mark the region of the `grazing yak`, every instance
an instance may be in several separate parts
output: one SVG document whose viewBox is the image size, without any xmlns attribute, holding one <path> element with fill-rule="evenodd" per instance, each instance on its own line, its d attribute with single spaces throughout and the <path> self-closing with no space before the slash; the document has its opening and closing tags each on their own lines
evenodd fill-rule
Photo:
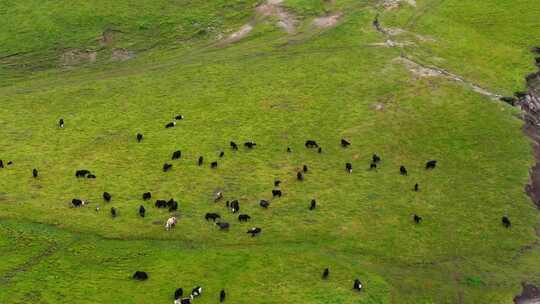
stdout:
<svg viewBox="0 0 540 304">
<path fill-rule="evenodd" d="M 408 175 L 407 168 L 406 170 L 405 166 L 401 165 L 403 166 L 400 166 L 400 174 L 404 176 L 407 176 Z"/>
<path fill-rule="evenodd" d="M 174 152 L 173 153 L 171 159 L 174 160 L 176 160 L 181 158 L 181 152 L 182 151 L 178 150 Z"/>
<path fill-rule="evenodd" d="M 196 287 L 192 289 L 191 296 L 194 297 L 198 297 L 202 295 L 202 287 L 198 286 L 196 286 Z"/>
<path fill-rule="evenodd" d="M 176 115 L 175 118 L 175 120 L 183 120 L 184 118 L 184 116 L 182 115 Z"/>
<path fill-rule="evenodd" d="M 437 165 L 437 161 L 435 160 L 431 160 L 427 162 L 425 168 L 428 169 L 435 169 L 436 165 Z"/>
<path fill-rule="evenodd" d="M 282 191 L 277 189 L 273 190 L 272 191 L 272 196 L 275 197 L 281 197 L 282 195 Z"/>
<path fill-rule="evenodd" d="M 62 118 L 60 118 L 58 124 L 60 128 L 64 128 L 64 119 Z"/>
<path fill-rule="evenodd" d="M 350 163 L 346 163 L 345 165 L 345 169 L 348 173 L 352 173 L 352 164 Z"/>
<path fill-rule="evenodd" d="M 90 175 L 90 171 L 88 170 L 83 169 L 81 170 L 77 170 L 75 176 L 78 178 L 85 178 L 89 173 Z"/>
<path fill-rule="evenodd" d="M 176 300 L 174 304 L 190 304 L 192 303 L 192 299 L 194 298 L 190 297 L 188 298 L 187 298 Z"/>
<path fill-rule="evenodd" d="M 370 164 L 370 169 L 368 170 L 376 170 L 377 168 L 377 164 L 373 162 Z"/>
<path fill-rule="evenodd" d="M 183 289 L 181 288 L 177 288 L 174 294 L 174 299 L 176 300 L 180 299 L 183 295 Z"/>
<path fill-rule="evenodd" d="M 148 279 L 149 277 L 147 273 L 143 271 L 137 271 L 133 274 L 132 278 L 136 280 L 143 281 Z"/>
<path fill-rule="evenodd" d="M 312 140 L 307 140 L 305 143 L 305 147 L 308 148 L 317 148 L 319 147 L 316 141 Z"/>
<path fill-rule="evenodd" d="M 110 202 L 112 198 L 111 194 L 110 194 L 107 192 L 103 192 L 103 196 L 102 194 L 104 201 L 109 202 Z"/>
<path fill-rule="evenodd" d="M 88 174 L 86 177 L 86 178 L 91 179 L 95 179 L 96 177 L 96 175 L 92 174 Z"/>
<path fill-rule="evenodd" d="M 381 159 L 377 154 L 373 154 L 372 157 L 372 162 L 374 163 L 378 163 L 382 160 Z"/>
<path fill-rule="evenodd" d="M 249 149 L 250 149 L 254 148 L 257 144 L 256 143 L 252 141 L 247 141 L 249 142 L 245 142 L 244 145 L 246 147 Z"/>
<path fill-rule="evenodd" d="M 309 210 L 313 210 L 316 209 L 316 200 L 314 199 L 312 199 L 310 203 L 310 205 Z"/>
<path fill-rule="evenodd" d="M 136 136 L 137 143 L 138 142 L 140 143 L 143 139 L 143 134 L 139 133 L 137 133 Z"/>
<path fill-rule="evenodd" d="M 140 205 L 139 210 L 139 215 L 144 218 L 145 217 L 145 213 L 146 211 L 143 205 Z"/>
<path fill-rule="evenodd" d="M 511 223 L 510 219 L 506 216 L 503 216 L 501 221 L 502 221 L 503 226 L 506 228 L 510 228 L 511 224 Z"/>
<path fill-rule="evenodd" d="M 417 182 L 414 186 L 414 189 L 412 189 L 416 192 L 420 191 L 419 190 L 419 185 Z"/>
<path fill-rule="evenodd" d="M 117 217 L 118 213 L 116 208 L 112 207 L 111 208 L 110 210 L 111 214 L 112 218 L 113 218 Z"/>
<path fill-rule="evenodd" d="M 259 205 L 263 208 L 267 209 L 270 205 L 270 202 L 266 200 L 260 200 Z"/>
<path fill-rule="evenodd" d="M 247 234 L 251 234 L 252 237 L 254 237 L 262 232 L 262 229 L 257 227 L 254 227 L 247 231 Z"/>
<path fill-rule="evenodd" d="M 215 193 L 214 198 L 214 202 L 216 202 L 220 201 L 223 197 L 223 191 L 219 191 Z"/>
<path fill-rule="evenodd" d="M 238 200 L 234 200 L 230 202 L 229 206 L 232 212 L 233 213 L 237 213 L 240 209 Z"/>
<path fill-rule="evenodd" d="M 212 169 L 216 169 L 218 166 L 218 162 L 217 161 L 213 161 L 212 163 L 211 161 L 211 167 Z"/>
<path fill-rule="evenodd" d="M 37 178 L 38 176 L 38 170 L 34 168 L 32 171 L 32 174 L 33 178 Z"/>
<path fill-rule="evenodd" d="M 281 183 L 281 181 L 279 180 L 275 180 L 274 182 L 274 186 L 277 187 L 279 187 Z"/>
<path fill-rule="evenodd" d="M 222 217 L 219 214 L 215 213 L 206 213 L 205 218 L 206 222 L 207 221 L 211 220 L 215 222 L 218 219 Z"/>
<path fill-rule="evenodd" d="M 353 290 L 360 291 L 361 291 L 363 286 L 362 285 L 361 281 L 359 279 L 355 279 L 354 282 L 353 286 Z"/>
<path fill-rule="evenodd" d="M 241 222 L 246 222 L 250 220 L 252 218 L 249 215 L 245 214 L 241 214 L 238 216 L 238 220 Z"/>
<path fill-rule="evenodd" d="M 167 206 L 167 201 L 163 200 L 156 200 L 155 205 L 155 207 L 160 208 L 166 208 Z"/>
<path fill-rule="evenodd" d="M 172 167 L 174 165 L 166 163 L 163 165 L 163 172 L 165 172 L 169 171 Z"/>
<path fill-rule="evenodd" d="M 307 165 L 303 165 L 303 172 L 306 173 L 308 172 L 308 168 Z"/>
<path fill-rule="evenodd" d="M 165 128 L 173 128 L 176 124 L 176 122 L 169 122 L 171 123 L 167 123 L 165 126 Z"/>
<path fill-rule="evenodd" d="M 221 230 L 228 230 L 230 226 L 230 224 L 226 222 L 217 222 L 216 224 L 220 229 Z"/>
<path fill-rule="evenodd" d="M 418 224 L 422 221 L 422 217 L 415 214 L 414 213 L 413 219 L 416 224 Z"/>
<path fill-rule="evenodd" d="M 322 275 L 322 279 L 327 279 L 329 276 L 329 268 L 325 268 Z"/>
<path fill-rule="evenodd" d="M 203 160 L 204 162 L 203 156 L 200 156 L 198 160 L 198 166 L 202 166 L 203 164 Z"/>
<path fill-rule="evenodd" d="M 341 139 L 341 146 L 345 148 L 349 147 L 351 144 L 350 142 L 344 139 Z"/>
<path fill-rule="evenodd" d="M 301 172 L 297 172 L 297 180 L 302 181 L 303 181 L 304 177 L 303 179 L 303 176 Z"/>
<path fill-rule="evenodd" d="M 290 147 L 289 148 L 288 146 L 286 151 L 289 153 L 293 152 L 292 151 Z"/>
<path fill-rule="evenodd" d="M 177 218 L 175 217 L 170 217 L 166 222 L 165 227 L 167 231 L 175 227 L 177 223 Z"/>
<path fill-rule="evenodd" d="M 223 288 L 220 292 L 220 303 L 223 303 L 225 301 L 226 297 L 226 293 L 224 289 Z"/>
<path fill-rule="evenodd" d="M 322 149 L 320 146 L 317 151 L 318 151 L 319 155 L 320 154 L 322 153 Z"/>
<path fill-rule="evenodd" d="M 2 160 L 0 158 L 0 168 L 4 168 L 4 164 Z"/>
<path fill-rule="evenodd" d="M 152 192 L 145 192 L 144 194 L 143 192 L 142 199 L 145 200 L 150 200 L 152 196 L 151 193 Z"/>
<path fill-rule="evenodd" d="M 235 142 L 231 141 L 230 143 L 230 147 L 234 150 L 238 150 L 238 146 Z"/>
<path fill-rule="evenodd" d="M 224 157 L 225 153 L 224 151 L 221 151 L 219 155 L 220 158 Z"/>
<path fill-rule="evenodd" d="M 75 199 L 72 199 L 71 203 L 73 207 L 80 207 L 85 205 L 87 203 L 83 200 L 74 198 Z"/>
<path fill-rule="evenodd" d="M 167 203 L 167 205 L 169 212 L 170 212 L 178 210 L 178 202 L 171 198 Z"/>
</svg>

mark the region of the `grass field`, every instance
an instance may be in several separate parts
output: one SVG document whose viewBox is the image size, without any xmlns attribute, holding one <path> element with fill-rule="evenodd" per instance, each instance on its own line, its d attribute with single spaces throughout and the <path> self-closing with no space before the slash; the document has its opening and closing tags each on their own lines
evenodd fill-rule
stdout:
<svg viewBox="0 0 540 304">
<path fill-rule="evenodd" d="M 508 95 L 524 88 L 523 76 L 534 70 L 531 46 L 540 45 L 540 27 L 535 26 L 540 7 L 536 2 L 487 0 L 477 4 L 454 0 L 426 0 L 388 10 L 375 1 L 350 1 L 286 0 L 271 10 L 285 12 L 295 28 L 290 34 L 282 31 L 283 14 L 257 15 L 258 2 L 253 0 L 215 1 L 46 1 L 23 0 L 0 3 L 0 53 L 0 159 L 14 163 L 0 171 L 0 303 L 172 303 L 174 289 L 204 286 L 203 296 L 193 303 L 217 303 L 220 289 L 225 288 L 230 303 L 511 303 L 524 281 L 540 284 L 539 212 L 524 192 L 533 160 L 529 141 L 522 134 L 518 110 L 470 90 L 466 85 L 440 77 L 418 77 L 395 59 L 404 54 L 423 64 L 443 68 L 497 94 Z M 155 200 L 172 198 L 179 200 L 179 224 L 172 232 L 163 229 L 170 212 L 152 207 Z M 226 200 L 239 199 L 242 212 L 252 216 L 252 223 L 241 223 L 220 203 L 212 202 L 215 190 L 224 190 Z M 390 37 L 405 47 L 379 46 L 386 38 L 371 26 L 377 13 L 384 27 L 404 29 L 404 33 Z M 232 227 L 225 233 L 203 219 L 206 212 L 218 212 Z M 219 43 L 247 23 L 254 29 L 234 44 Z M 336 25 L 321 29 L 313 24 L 314 18 L 342 13 Z M 257 148 L 232 151 L 230 142 L 257 141 Z M 95 180 L 75 179 L 74 170 L 87 168 L 98 176 Z M 321 154 L 303 147 L 306 139 L 316 139 L 324 149 Z M 282 180 L 283 198 L 270 198 L 275 178 Z M 136 283 L 129 277 L 137 270 L 148 271 L 150 280 Z M 373 152 L 383 157 L 378 171 L 368 171 Z M 177 113 L 186 116 L 174 129 L 163 128 Z M 72 197 L 91 202 L 83 208 L 69 208 Z M 358 294 L 351 289 L 354 278 L 361 278 L 365 289 Z M 303 182 L 296 181 L 296 173 L 305 164 L 310 168 Z M 436 170 L 424 171 L 424 163 L 432 158 L 439 161 Z M 499 221 L 504 214 L 512 219 L 512 229 L 505 229 Z M 245 231 L 255 225 L 264 231 L 253 239 Z M 260 199 L 272 199 L 268 211 L 257 206 Z M 127 59 L 113 56 L 119 49 L 135 55 Z M 174 150 L 182 150 L 182 160 L 169 160 Z M 319 277 L 326 266 L 332 273 L 326 282 Z M 102 202 L 103 190 L 113 194 L 111 203 Z M 141 194 L 152 191 L 153 201 L 143 203 Z M 353 142 L 347 150 L 339 146 L 341 137 Z M 399 165 L 406 165 L 410 175 L 399 176 Z M 318 209 L 309 212 L 309 200 L 317 199 Z M 139 204 L 147 208 L 146 218 L 138 217 Z M 174 165 L 166 174 L 160 169 L 165 161 Z M 55 125 L 61 116 L 67 121 L 64 130 Z M 415 226 L 412 215 L 419 214 L 425 220 Z M 353 174 L 345 173 L 345 162 L 352 162 Z M 111 219 L 109 208 L 118 208 L 119 216 Z M 140 144 L 134 138 L 138 131 L 146 136 Z M 195 163 L 202 154 L 206 164 L 200 167 Z M 32 178 L 31 169 L 39 169 L 39 179 Z M 216 170 L 208 166 L 212 160 L 220 162 Z M 415 183 L 420 185 L 421 192 L 411 191 Z"/>
</svg>

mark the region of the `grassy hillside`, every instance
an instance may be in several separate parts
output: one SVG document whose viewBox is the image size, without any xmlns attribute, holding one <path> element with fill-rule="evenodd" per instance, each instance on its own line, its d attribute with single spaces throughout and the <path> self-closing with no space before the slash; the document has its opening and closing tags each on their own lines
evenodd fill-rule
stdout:
<svg viewBox="0 0 540 304">
<path fill-rule="evenodd" d="M 540 283 L 538 235 L 539 214 L 523 190 L 532 161 L 530 142 L 523 136 L 517 110 L 472 91 L 467 86 L 441 77 L 418 77 L 396 59 L 405 54 L 423 64 L 444 68 L 496 93 L 508 94 L 523 87 L 522 78 L 532 67 L 529 47 L 539 43 L 540 30 L 532 26 L 540 5 L 522 2 L 511 8 L 497 0 L 485 1 L 491 14 L 477 14 L 483 7 L 458 1 L 422 1 L 390 10 L 373 1 L 283 1 L 264 12 L 256 1 L 156 1 L 145 4 L 125 0 L 113 2 L 44 2 L 26 1 L 2 4 L 0 24 L 9 31 L 0 35 L 0 61 L 2 68 L 0 120 L 0 159 L 14 163 L 0 170 L 0 253 L 0 303 L 171 303 L 175 288 L 202 285 L 205 293 L 196 303 L 217 303 L 219 290 L 225 287 L 232 303 L 510 303 L 524 281 Z M 175 230 L 167 232 L 162 227 L 170 212 L 152 207 L 155 199 L 178 199 L 180 221 Z M 251 214 L 253 222 L 240 224 L 222 203 L 213 203 L 214 191 L 223 189 L 226 200 L 239 199 L 242 213 Z M 270 199 L 274 179 L 282 179 L 283 198 L 273 199 L 268 211 L 257 206 L 260 199 Z M 384 27 L 401 28 L 408 32 L 389 38 L 376 31 L 371 24 L 377 13 Z M 218 212 L 232 227 L 226 233 L 204 220 L 205 212 Z M 254 29 L 234 44 L 226 38 L 246 24 Z M 240 143 L 251 139 L 258 143 L 255 149 L 230 150 L 230 140 Z M 76 180 L 74 170 L 86 168 L 97 174 L 96 180 Z M 321 29 L 314 19 L 337 15 L 337 24 Z M 302 146 L 307 138 L 318 140 L 324 151 L 320 154 Z M 150 273 L 148 282 L 133 282 L 129 276 L 137 269 Z M 377 171 L 368 171 L 372 153 L 378 153 L 383 159 Z M 177 113 L 186 116 L 174 129 L 163 128 Z M 352 279 L 359 277 L 366 287 L 361 293 L 352 292 Z M 91 202 L 83 208 L 68 207 L 75 196 Z M 245 232 L 254 225 L 263 229 L 261 236 L 252 239 Z M 305 164 L 310 168 L 303 182 L 296 181 L 296 173 Z M 440 165 L 433 171 L 424 170 L 425 161 L 436 158 Z M 504 214 L 512 218 L 512 229 L 504 229 L 499 221 Z M 131 51 L 133 56 L 112 58 L 118 48 Z M 326 266 L 331 268 L 331 279 L 323 282 L 319 277 Z M 66 60 L 66 49 L 77 50 L 76 60 Z M 380 46 L 388 38 L 406 47 Z M 141 203 L 148 210 L 144 220 L 136 214 Z M 153 201 L 143 203 L 141 194 L 151 190 Z M 103 190 L 112 193 L 112 203 L 102 202 Z M 169 160 L 174 150 L 182 150 L 182 160 Z M 347 150 L 339 146 L 341 137 L 353 142 Z M 406 165 L 410 176 L 399 176 L 399 165 Z M 317 199 L 318 210 L 308 211 L 310 199 Z M 420 214 L 425 221 L 415 226 L 412 214 Z M 165 161 L 174 165 L 166 174 L 160 169 Z M 507 22 L 519 10 L 522 22 Z M 67 121 L 64 130 L 55 125 L 61 116 Z M 344 172 L 345 162 L 353 163 L 353 174 Z M 119 217 L 111 219 L 109 208 L 118 208 Z M 111 39 L 103 42 L 103 33 L 113 29 Z M 141 144 L 135 141 L 137 131 L 146 136 Z M 206 165 L 199 167 L 195 161 L 204 155 Z M 213 171 L 208 164 L 216 159 L 220 165 Z M 33 167 L 40 171 L 38 180 L 31 177 Z M 24 21 L 28 14 L 35 15 L 36 22 Z M 80 53 L 96 52 L 93 60 Z M 411 191 L 416 182 L 422 191 Z"/>
</svg>

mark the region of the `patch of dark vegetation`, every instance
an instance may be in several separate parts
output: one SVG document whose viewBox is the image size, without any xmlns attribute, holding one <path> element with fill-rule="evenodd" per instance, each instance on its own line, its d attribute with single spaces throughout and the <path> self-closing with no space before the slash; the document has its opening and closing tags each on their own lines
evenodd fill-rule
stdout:
<svg viewBox="0 0 540 304">
<path fill-rule="evenodd" d="M 532 284 L 523 282 L 522 285 L 523 289 L 522 293 L 514 298 L 514 303 L 517 304 L 531 304 L 540 303 L 540 288 Z"/>
</svg>

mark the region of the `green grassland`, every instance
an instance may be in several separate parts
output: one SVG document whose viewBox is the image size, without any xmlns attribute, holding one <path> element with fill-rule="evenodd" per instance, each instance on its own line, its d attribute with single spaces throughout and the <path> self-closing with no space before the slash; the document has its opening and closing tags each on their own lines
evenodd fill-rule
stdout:
<svg viewBox="0 0 540 304">
<path fill-rule="evenodd" d="M 295 34 L 287 34 L 275 25 L 277 16 L 255 17 L 256 1 L 24 1 L 0 3 L 0 53 L 0 158 L 15 164 L 0 171 L 0 303 L 171 303 L 175 288 L 202 285 L 205 293 L 196 303 L 217 303 L 219 290 L 226 288 L 230 303 L 511 303 L 522 281 L 540 283 L 540 250 L 537 233 L 540 214 L 523 191 L 533 160 L 530 142 L 522 134 L 517 110 L 473 92 L 465 85 L 439 77 L 418 78 L 395 59 L 404 53 L 424 64 L 438 66 L 501 95 L 524 89 L 523 76 L 534 69 L 529 47 L 540 44 L 540 27 L 534 26 L 540 7 L 536 2 L 487 0 L 480 3 L 432 0 L 418 1 L 416 8 L 405 4 L 396 10 L 384 10 L 377 1 L 345 1 L 287 0 L 281 5 L 298 21 Z M 406 29 L 407 33 L 391 39 L 415 42 L 402 48 L 375 47 L 386 38 L 370 25 L 378 12 L 383 26 Z M 170 213 L 153 207 L 154 198 L 179 200 L 179 224 L 168 233 L 163 226 Z M 226 200 L 239 199 L 242 212 L 252 215 L 252 223 L 241 223 L 220 203 L 213 203 L 213 192 L 223 189 Z M 65 66 L 60 57 L 68 49 L 97 51 L 97 60 Z M 252 33 L 235 44 L 224 45 L 217 42 L 250 21 L 255 25 Z M 320 29 L 311 24 L 315 17 L 339 12 L 344 14 L 335 27 Z M 205 212 L 219 212 L 232 226 L 227 233 L 204 221 Z M 260 199 L 270 199 L 274 179 L 282 180 L 283 198 L 274 199 L 268 211 L 257 206 Z M 109 59 L 115 48 L 134 50 L 136 57 L 121 62 Z M 240 142 L 256 140 L 256 149 L 233 151 L 228 147 L 230 141 Z M 97 175 L 96 180 L 77 180 L 73 172 L 86 167 Z M 304 148 L 305 139 L 316 139 L 324 149 L 322 154 Z M 149 272 L 150 280 L 138 283 L 129 278 L 136 269 Z M 368 171 L 373 152 L 383 157 L 378 171 Z M 171 130 L 163 127 L 178 113 L 187 117 Z M 86 199 L 91 203 L 83 208 L 68 207 L 74 197 Z M 303 182 L 296 181 L 296 173 L 305 163 L 310 169 Z M 364 292 L 352 292 L 352 280 L 359 277 L 365 285 Z M 245 232 L 254 225 L 264 229 L 260 237 L 252 238 Z M 106 30 L 114 30 L 112 42 L 104 44 L 98 40 Z M 433 171 L 423 170 L 426 160 L 439 159 L 439 166 Z M 504 229 L 499 221 L 504 214 L 512 218 L 512 229 Z M 182 160 L 170 161 L 172 151 L 182 149 Z M 345 149 L 338 145 L 341 138 L 350 139 L 352 147 Z M 141 194 L 151 190 L 153 202 L 142 202 Z M 112 203 L 101 201 L 103 190 L 112 193 Z M 324 282 L 319 275 L 330 266 L 331 278 Z M 164 173 L 161 169 L 164 162 L 174 163 L 171 172 Z M 420 214 L 425 221 L 415 226 L 411 215 Z M 148 215 L 141 219 L 136 212 L 142 203 Z M 120 215 L 113 220 L 107 209 L 117 207 Z M 344 171 L 344 163 L 352 162 L 354 170 L 350 175 Z M 409 177 L 398 175 L 401 164 L 409 169 Z M 308 211 L 310 199 L 318 201 L 318 210 Z M 61 116 L 67 121 L 64 130 L 55 125 Z M 201 154 L 207 162 L 202 168 L 195 163 Z M 142 144 L 135 141 L 137 131 L 146 136 Z M 41 177 L 32 179 L 31 169 L 38 168 Z M 216 171 L 208 167 L 212 160 L 220 161 Z M 420 183 L 421 192 L 412 192 L 413 184 Z"/>
</svg>

